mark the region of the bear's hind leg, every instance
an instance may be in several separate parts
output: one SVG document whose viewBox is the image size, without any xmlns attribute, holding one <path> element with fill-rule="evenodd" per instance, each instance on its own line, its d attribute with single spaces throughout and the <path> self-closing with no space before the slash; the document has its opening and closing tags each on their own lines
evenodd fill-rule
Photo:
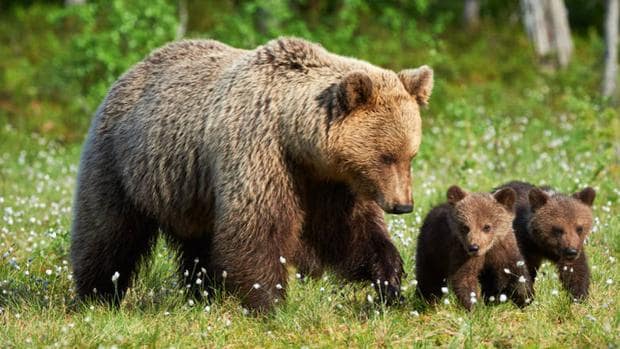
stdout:
<svg viewBox="0 0 620 349">
<path fill-rule="evenodd" d="M 100 166 L 83 164 L 78 181 L 77 193 L 74 204 L 74 215 L 72 231 L 71 256 L 77 294 L 79 299 L 95 298 L 118 304 L 124 295 L 140 260 L 147 256 L 156 239 L 157 224 L 142 214 L 129 202 L 124 194 L 121 183 L 111 173 L 109 164 Z M 87 157 L 86 161 L 93 160 Z"/>
</svg>

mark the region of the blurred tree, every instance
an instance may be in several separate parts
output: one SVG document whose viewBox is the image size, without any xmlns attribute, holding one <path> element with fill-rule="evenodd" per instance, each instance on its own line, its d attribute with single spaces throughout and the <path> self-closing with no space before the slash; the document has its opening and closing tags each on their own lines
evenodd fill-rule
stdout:
<svg viewBox="0 0 620 349">
<path fill-rule="evenodd" d="M 188 15 L 187 0 L 179 0 L 178 2 L 179 24 L 177 28 L 176 37 L 175 35 L 176 40 L 178 40 L 184 37 L 187 30 L 188 19 Z"/>
<path fill-rule="evenodd" d="M 463 19 L 467 28 L 470 29 L 474 29 L 479 26 L 480 18 L 480 5 L 479 0 L 465 0 L 463 14 Z"/>
<path fill-rule="evenodd" d="M 560 66 L 565 67 L 569 63 L 573 47 L 568 19 L 568 13 L 563 0 L 521 0 L 521 5 L 523 16 L 523 21 L 527 32 L 534 45 L 537 55 L 542 58 L 546 58 L 551 55 L 555 55 Z"/>
<path fill-rule="evenodd" d="M 86 3 L 86 0 L 65 0 L 65 5 L 68 6 L 78 5 L 82 5 Z"/>
<path fill-rule="evenodd" d="M 605 59 L 605 65 L 603 78 L 602 91 L 603 96 L 608 97 L 612 97 L 615 92 L 617 80 L 618 64 L 618 57 L 617 52 L 619 24 L 618 15 L 619 9 L 619 0 L 607 0 L 605 28 L 605 42 L 606 46 Z"/>
</svg>

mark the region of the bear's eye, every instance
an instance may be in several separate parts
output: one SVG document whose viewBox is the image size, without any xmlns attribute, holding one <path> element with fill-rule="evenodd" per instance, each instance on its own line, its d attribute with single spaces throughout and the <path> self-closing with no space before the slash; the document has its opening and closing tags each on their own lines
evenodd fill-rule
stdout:
<svg viewBox="0 0 620 349">
<path fill-rule="evenodd" d="M 387 165 L 390 165 L 396 163 L 396 158 L 394 155 L 390 154 L 382 154 L 381 157 L 381 162 Z"/>
<path fill-rule="evenodd" d="M 465 225 L 461 225 L 461 231 L 464 233 L 462 234 L 466 234 L 469 233 L 470 229 L 469 227 Z"/>
<path fill-rule="evenodd" d="M 556 236 L 559 236 L 564 234 L 564 232 L 562 228 L 558 227 L 552 227 L 552 234 Z"/>
<path fill-rule="evenodd" d="M 489 233 L 491 230 L 491 226 L 489 224 L 485 224 L 482 229 L 484 231 L 482 232 Z"/>
<path fill-rule="evenodd" d="M 584 230 L 582 226 L 577 226 L 576 231 L 578 234 L 582 234 Z"/>
</svg>

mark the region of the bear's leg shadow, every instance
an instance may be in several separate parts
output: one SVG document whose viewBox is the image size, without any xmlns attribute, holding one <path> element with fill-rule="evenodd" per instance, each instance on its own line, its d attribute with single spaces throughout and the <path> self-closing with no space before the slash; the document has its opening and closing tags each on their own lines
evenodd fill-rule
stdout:
<svg viewBox="0 0 620 349">
<path fill-rule="evenodd" d="M 437 262 L 425 254 L 428 252 L 420 251 L 419 248 L 416 257 L 416 270 L 417 290 L 422 298 L 427 302 L 432 304 L 437 302 L 443 296 L 442 287 L 447 286 L 447 273 L 443 273 L 443 270 L 438 270 L 439 268 L 445 261 Z"/>
<path fill-rule="evenodd" d="M 319 261 L 314 264 L 328 266 L 341 276 L 352 281 L 371 281 L 375 286 L 381 299 L 389 304 L 401 299 L 400 292 L 401 278 L 403 274 L 403 263 L 399 253 L 389 237 L 383 216 L 383 211 L 374 202 L 358 200 L 345 185 L 335 184 L 325 184 L 312 189 L 308 198 L 306 218 L 301 239 L 302 248 L 314 250 Z"/>
<path fill-rule="evenodd" d="M 190 238 L 179 238 L 172 234 L 166 234 L 170 246 L 177 250 L 179 279 L 182 286 L 187 288 L 188 284 L 192 295 L 197 298 L 207 298 L 213 296 L 212 288 L 214 280 L 214 272 L 210 263 L 212 238 L 211 234 L 205 233 L 202 237 Z"/>
<path fill-rule="evenodd" d="M 95 298 L 118 304 L 124 295 L 140 260 L 147 257 L 156 239 L 157 225 L 138 211 L 129 201 L 124 194 L 121 183 L 111 170 L 112 166 L 101 158 L 106 153 L 92 153 L 84 155 L 82 167 L 80 172 L 74 209 L 74 221 L 72 231 L 71 256 L 74 276 L 78 298 L 82 299 Z"/>
<path fill-rule="evenodd" d="M 488 272 L 492 277 L 493 281 L 490 285 L 482 281 L 482 291 L 485 298 L 492 296 L 498 298 L 499 295 L 504 294 L 509 297 L 517 306 L 522 307 L 526 306 L 533 296 L 532 287 L 532 281 L 527 266 L 524 261 L 524 258 L 516 246 L 516 242 L 508 243 L 502 241 L 493 246 L 491 250 L 485 254 L 486 264 L 485 270 L 490 269 Z"/>
</svg>

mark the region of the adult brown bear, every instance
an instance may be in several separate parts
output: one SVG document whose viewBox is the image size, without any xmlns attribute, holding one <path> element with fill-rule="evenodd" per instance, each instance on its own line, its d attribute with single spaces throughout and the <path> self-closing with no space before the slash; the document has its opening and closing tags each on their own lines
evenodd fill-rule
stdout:
<svg viewBox="0 0 620 349">
<path fill-rule="evenodd" d="M 420 105 L 426 105 L 433 85 L 432 70 L 427 67 L 395 73 L 365 62 L 332 54 L 318 45 L 294 38 L 279 38 L 253 50 L 241 50 L 210 40 L 181 41 L 159 49 L 124 74 L 112 87 L 93 120 L 82 154 L 75 201 L 71 254 L 79 298 L 97 297 L 112 301 L 121 299 L 139 262 L 148 255 L 159 230 L 179 249 L 180 269 L 204 280 L 208 284 L 226 284 L 226 290 L 234 290 L 251 309 L 266 310 L 285 295 L 287 277 L 286 258 L 306 269 L 319 263 L 352 280 L 380 280 L 389 299 L 398 293 L 403 261 L 388 236 L 381 209 L 392 214 L 412 211 L 410 161 L 418 151 L 421 135 Z M 110 278 L 118 271 L 115 283 Z"/>
</svg>

